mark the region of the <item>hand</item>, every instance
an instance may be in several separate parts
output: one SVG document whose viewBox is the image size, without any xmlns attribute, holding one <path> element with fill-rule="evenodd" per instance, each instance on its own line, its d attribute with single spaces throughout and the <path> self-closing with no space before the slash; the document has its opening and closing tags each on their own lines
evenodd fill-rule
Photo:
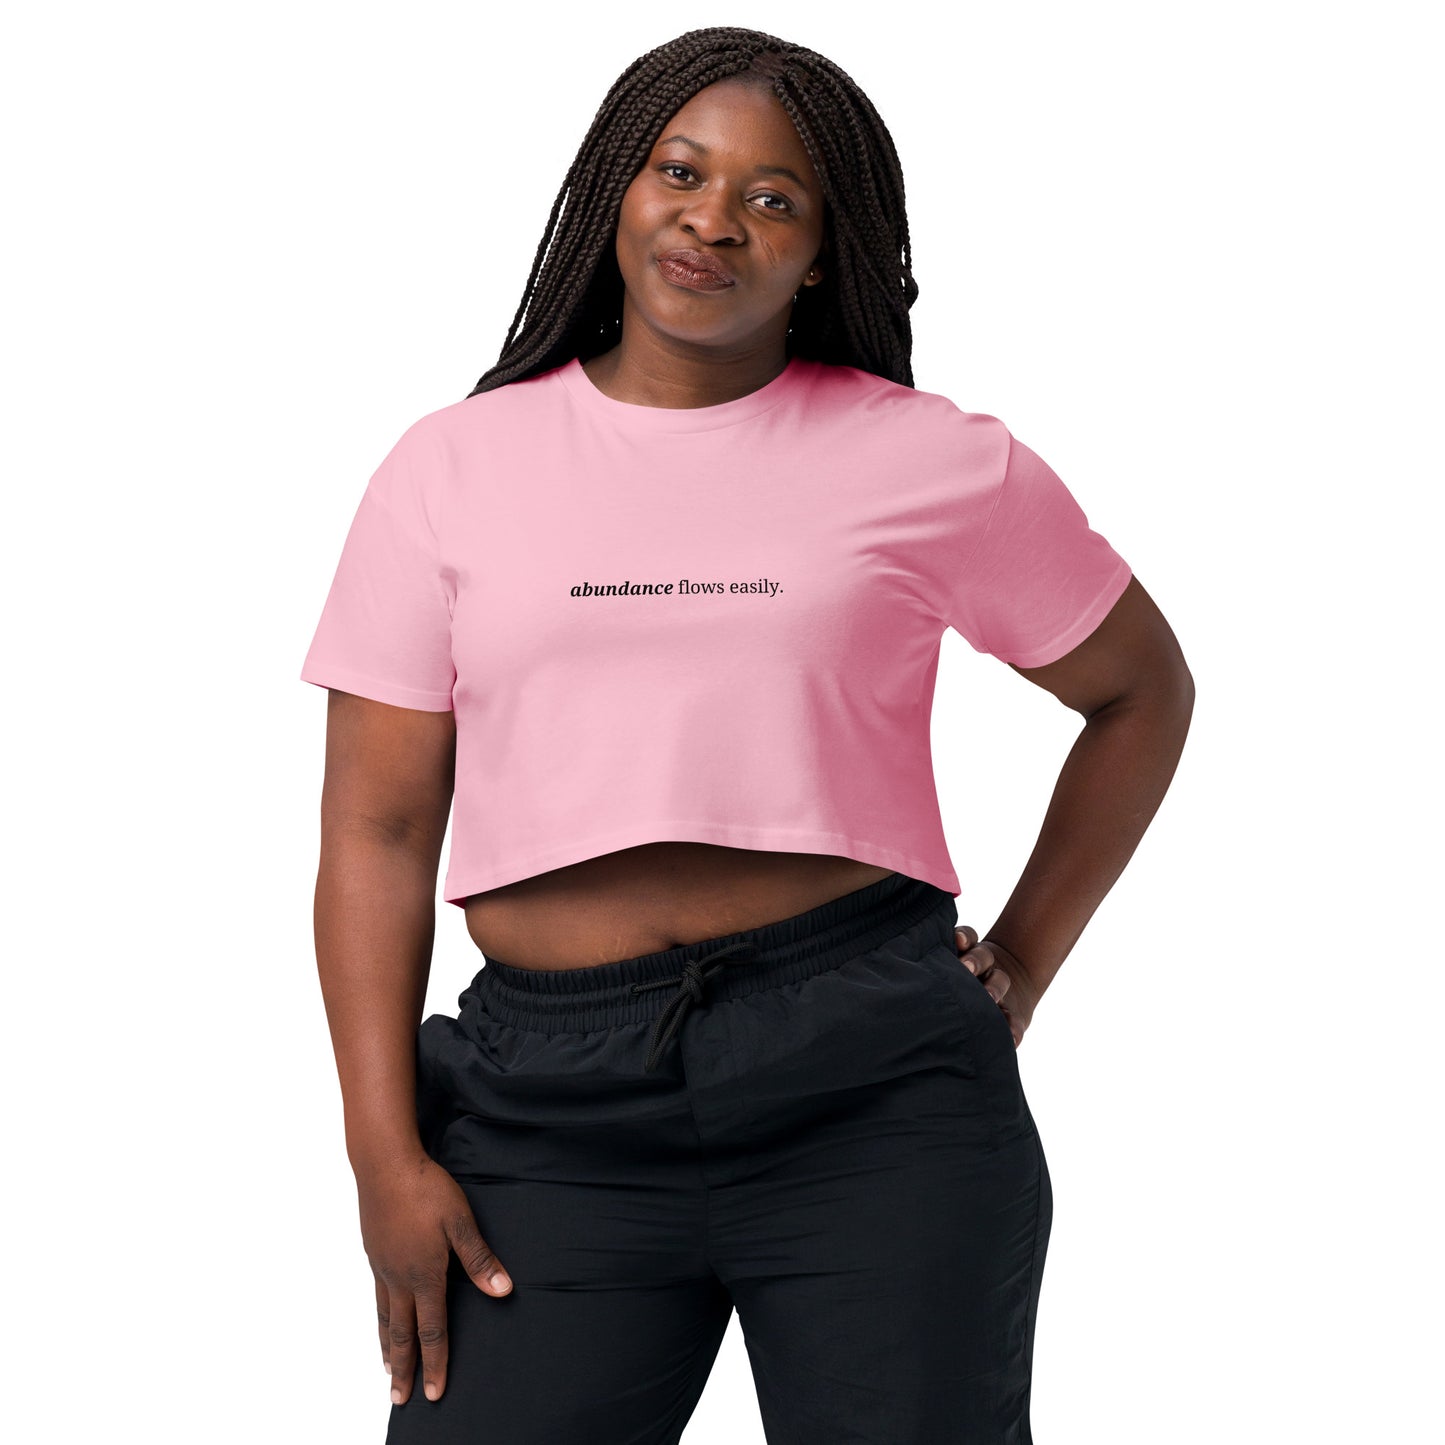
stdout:
<svg viewBox="0 0 1445 1445">
<path fill-rule="evenodd" d="M 357 1173 L 363 1244 L 374 1275 L 381 1348 L 386 1369 L 392 1376 L 392 1401 L 400 1405 L 410 1398 L 419 1342 L 425 1396 L 434 1401 L 444 1392 L 447 1363 L 446 1285 L 451 1250 L 455 1250 L 470 1279 L 485 1293 L 505 1297 L 512 1282 L 479 1232 L 466 1197 L 453 1177 L 423 1153 L 420 1157 Z"/>
<path fill-rule="evenodd" d="M 956 938 L 961 962 L 979 979 L 1006 1017 L 1017 1050 L 1032 1019 L 1041 992 L 1034 985 L 1020 961 L 994 941 L 980 942 L 975 930 L 965 925 L 955 928 Z"/>
</svg>

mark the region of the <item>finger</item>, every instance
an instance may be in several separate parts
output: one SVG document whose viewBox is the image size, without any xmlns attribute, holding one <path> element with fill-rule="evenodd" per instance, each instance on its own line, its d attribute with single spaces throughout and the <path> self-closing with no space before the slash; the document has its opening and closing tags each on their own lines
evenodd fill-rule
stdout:
<svg viewBox="0 0 1445 1445">
<path fill-rule="evenodd" d="M 1011 978 L 1004 968 L 997 963 L 993 963 L 980 977 L 993 1000 L 1002 1006 L 1002 1001 L 1011 987 Z"/>
<path fill-rule="evenodd" d="M 967 926 L 961 926 L 955 930 L 960 960 L 969 971 L 976 974 L 979 970 L 979 964 L 976 954 L 978 943 L 976 931 Z"/>
<path fill-rule="evenodd" d="M 1000 1001 L 1009 988 L 1011 981 L 1004 967 L 1004 961 L 986 940 L 971 949 L 965 961 L 985 987 L 995 1002 Z"/>
<path fill-rule="evenodd" d="M 389 1326 L 389 1292 L 383 1280 L 374 1274 L 379 1335 L 384 1367 L 391 1374 Z"/>
<path fill-rule="evenodd" d="M 415 1328 L 415 1301 L 409 1289 L 397 1288 L 391 1291 L 389 1329 L 392 1380 L 391 1401 L 396 1404 L 403 1404 L 410 1398 L 416 1357 Z"/>
<path fill-rule="evenodd" d="M 507 1294 L 512 1288 L 512 1281 L 496 1256 L 480 1233 L 471 1212 L 464 1209 L 454 1217 L 447 1231 L 451 1245 L 471 1280 L 485 1292 L 500 1296 Z"/>
<path fill-rule="evenodd" d="M 418 1287 L 415 1296 L 417 1323 L 417 1339 L 420 1350 L 423 1391 L 428 1400 L 437 1400 L 444 1390 L 448 1352 L 446 1284 L 444 1274 L 440 1280 L 432 1280 Z"/>
</svg>

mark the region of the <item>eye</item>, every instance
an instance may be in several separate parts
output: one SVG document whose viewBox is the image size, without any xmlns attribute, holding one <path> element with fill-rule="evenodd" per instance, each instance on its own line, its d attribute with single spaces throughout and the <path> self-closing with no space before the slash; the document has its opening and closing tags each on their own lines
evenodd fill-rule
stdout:
<svg viewBox="0 0 1445 1445">
<path fill-rule="evenodd" d="M 695 178 L 694 173 L 685 164 L 677 162 L 663 162 L 657 168 L 660 173 L 669 174 L 673 172 L 682 172 L 683 176 L 669 177 L 676 179 Z M 776 193 L 760 192 L 758 198 L 779 202 L 778 206 L 764 205 L 763 209 L 785 212 L 793 209 L 789 201 Z"/>
</svg>

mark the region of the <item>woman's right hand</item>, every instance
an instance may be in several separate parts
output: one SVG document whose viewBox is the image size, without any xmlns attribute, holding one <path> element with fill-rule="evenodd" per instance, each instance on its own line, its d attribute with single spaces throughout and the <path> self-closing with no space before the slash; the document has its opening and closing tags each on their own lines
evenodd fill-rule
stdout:
<svg viewBox="0 0 1445 1445">
<path fill-rule="evenodd" d="M 419 1345 L 424 1393 L 433 1401 L 444 1391 L 448 1356 L 446 1290 L 450 1253 L 454 1250 L 470 1279 L 486 1293 L 500 1297 L 510 1292 L 512 1282 L 480 1233 L 465 1195 L 451 1175 L 425 1154 L 404 1164 L 357 1173 L 363 1244 L 375 1278 L 380 1343 L 385 1366 L 392 1377 L 392 1402 L 405 1403 L 411 1394 Z"/>
</svg>

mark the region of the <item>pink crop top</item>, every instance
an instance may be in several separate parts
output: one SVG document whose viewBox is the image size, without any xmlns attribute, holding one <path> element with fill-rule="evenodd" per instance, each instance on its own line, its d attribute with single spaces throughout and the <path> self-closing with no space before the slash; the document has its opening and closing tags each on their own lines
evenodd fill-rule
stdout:
<svg viewBox="0 0 1445 1445">
<path fill-rule="evenodd" d="M 930 749 L 930 719 L 942 632 L 951 625 L 977 650 L 1027 668 L 1055 661 L 1094 631 L 1132 575 L 1051 468 L 995 418 L 855 368 L 793 357 L 779 377 L 743 398 L 692 410 L 618 402 L 595 387 L 577 361 L 440 408 L 409 426 L 361 494 L 300 679 L 404 708 L 455 712 L 457 765 L 444 900 L 461 906 L 470 895 L 609 852 L 661 839 L 848 856 L 961 892 L 942 830 Z"/>
</svg>

